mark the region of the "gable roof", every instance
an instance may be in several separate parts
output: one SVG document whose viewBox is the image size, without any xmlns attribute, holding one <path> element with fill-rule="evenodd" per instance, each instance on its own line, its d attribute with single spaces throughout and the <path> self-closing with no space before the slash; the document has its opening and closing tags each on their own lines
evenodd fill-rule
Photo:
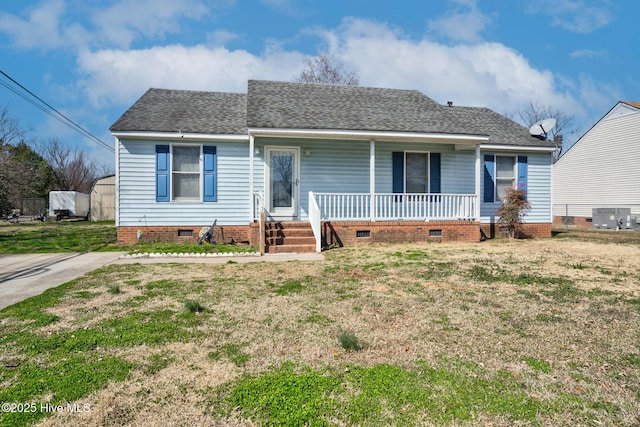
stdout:
<svg viewBox="0 0 640 427">
<path fill-rule="evenodd" d="M 640 109 L 640 102 L 634 102 L 624 101 L 620 101 L 626 104 L 634 107 Z"/>
<path fill-rule="evenodd" d="M 242 135 L 247 135 L 246 110 L 246 94 L 193 91 L 157 89 L 151 88 L 109 128 L 113 132 L 123 131 L 156 132 L 179 132 L 203 134 Z"/>
<path fill-rule="evenodd" d="M 150 89 L 110 127 L 110 131 L 173 132 L 246 135 L 249 128 L 369 131 L 489 136 L 489 144 L 544 147 L 553 147 L 554 143 L 532 137 L 526 128 L 488 108 L 443 106 L 416 90 L 405 90 L 337 85 L 249 80 L 247 94 Z"/>
</svg>

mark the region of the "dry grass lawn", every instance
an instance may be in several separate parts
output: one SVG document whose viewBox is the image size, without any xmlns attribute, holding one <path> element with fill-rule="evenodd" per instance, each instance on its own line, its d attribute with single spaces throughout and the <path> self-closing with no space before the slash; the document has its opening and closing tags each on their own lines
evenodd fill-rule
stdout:
<svg viewBox="0 0 640 427">
<path fill-rule="evenodd" d="M 506 377 L 518 383 L 523 398 L 541 402 L 563 402 L 567 407 L 538 412 L 533 421 L 517 421 L 507 415 L 477 410 L 470 419 L 433 420 L 425 416 L 419 424 L 476 425 L 640 425 L 640 247 L 635 239 L 605 233 L 572 239 L 570 235 L 549 239 L 471 243 L 372 245 L 327 251 L 325 262 L 303 262 L 210 265 L 182 264 L 115 265 L 79 280 L 60 302 L 45 310 L 60 320 L 36 329 L 43 337 L 93 327 L 113 318 L 124 318 L 136 312 L 170 311 L 177 319 L 190 314 L 189 337 L 129 346 L 96 347 L 95 351 L 120 357 L 136 366 L 124 381 L 112 382 L 79 400 L 92 408 L 88 413 L 58 413 L 40 420 L 43 426 L 72 426 L 261 425 L 240 410 L 221 412 L 218 406 L 224 390 L 249 375 L 261 375 L 287 362 L 320 370 L 343 371 L 351 366 L 371 367 L 387 363 L 410 371 L 421 363 L 448 369 L 452 374 L 492 379 Z M 357 351 L 343 350 L 338 337 L 345 331 L 356 336 L 363 349 Z M 197 301 L 206 311 L 192 314 L 185 310 L 185 300 Z M 324 420 L 339 425 L 349 425 L 343 416 Z M 7 317 L 0 325 L 11 326 L 17 321 Z M 442 413 L 452 409 L 443 404 Z"/>
</svg>

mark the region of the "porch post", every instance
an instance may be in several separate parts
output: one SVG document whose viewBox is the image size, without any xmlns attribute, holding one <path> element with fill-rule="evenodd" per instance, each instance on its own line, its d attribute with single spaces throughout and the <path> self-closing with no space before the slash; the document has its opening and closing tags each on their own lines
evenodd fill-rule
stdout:
<svg viewBox="0 0 640 427">
<path fill-rule="evenodd" d="M 249 209 L 250 216 L 249 223 L 253 223 L 255 211 L 254 180 L 254 151 L 255 147 L 254 140 L 254 136 L 249 132 L 249 203 L 250 211 Z"/>
<path fill-rule="evenodd" d="M 476 145 L 475 150 L 475 193 L 476 197 L 475 212 L 475 220 L 478 221 L 480 220 L 481 190 L 481 166 L 480 145 Z"/>
<path fill-rule="evenodd" d="M 375 208 L 376 204 L 375 197 L 375 140 L 371 139 L 370 142 L 370 220 L 375 223 Z"/>
</svg>

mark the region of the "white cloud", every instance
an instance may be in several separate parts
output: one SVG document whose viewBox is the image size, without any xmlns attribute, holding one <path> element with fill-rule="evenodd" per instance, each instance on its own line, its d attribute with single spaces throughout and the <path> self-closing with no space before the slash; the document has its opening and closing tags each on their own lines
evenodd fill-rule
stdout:
<svg viewBox="0 0 640 427">
<path fill-rule="evenodd" d="M 451 46 L 429 40 L 412 40 L 404 36 L 396 29 L 362 20 L 351 19 L 346 21 L 337 31 L 330 32 L 327 38 L 333 41 L 333 54 L 347 65 L 359 68 L 361 85 L 413 89 L 417 89 L 442 104 L 451 99 L 456 105 L 486 106 L 502 113 L 516 109 L 533 101 L 570 109 L 577 112 L 583 108 L 566 92 L 566 87 L 557 80 L 551 71 L 535 69 L 522 54 L 502 44 L 485 42 Z"/>
<path fill-rule="evenodd" d="M 570 58 L 595 58 L 604 57 L 608 55 L 608 51 L 605 49 L 594 50 L 590 49 L 582 49 L 580 50 L 576 50 L 570 53 Z"/>
<path fill-rule="evenodd" d="M 215 46 L 223 46 L 226 44 L 239 38 L 239 35 L 225 30 L 217 30 L 213 32 L 208 33 L 206 37 L 208 44 Z"/>
<path fill-rule="evenodd" d="M 246 93 L 247 80 L 252 78 L 282 80 L 289 80 L 299 69 L 305 56 L 296 52 L 287 52 L 277 49 L 268 49 L 260 56 L 241 50 L 230 51 L 222 47 L 211 48 L 203 45 L 188 47 L 176 45 L 137 50 L 102 50 L 94 52 L 88 51 L 82 52 L 78 60 L 79 71 L 86 76 L 80 83 L 92 105 L 106 106 L 130 104 L 150 87 L 176 89 L 239 92 Z"/>
<path fill-rule="evenodd" d="M 607 25 L 614 19 L 608 7 L 608 2 L 601 2 L 596 6 L 584 0 L 537 0 L 529 6 L 528 11 L 534 14 L 542 14 L 551 18 L 552 25 L 574 32 L 581 33 L 589 33 Z"/>
<path fill-rule="evenodd" d="M 171 0 L 117 0 L 107 7 L 95 7 L 90 3 L 70 4 L 64 0 L 45 0 L 27 11 L 24 17 L 0 12 L 0 31 L 10 36 L 17 47 L 44 49 L 72 48 L 81 49 L 98 44 L 104 46 L 129 47 L 134 40 L 141 38 L 149 39 L 160 38 L 167 34 L 180 32 L 182 18 L 199 19 L 208 14 L 208 9 L 198 0 L 183 0 L 179 2 Z"/>
<path fill-rule="evenodd" d="M 182 0 L 178 2 L 171 0 L 119 0 L 107 8 L 95 11 L 92 20 L 95 24 L 101 38 L 108 42 L 108 45 L 113 45 L 124 48 L 129 47 L 136 38 L 141 37 L 148 39 L 162 36 L 168 33 L 177 33 L 181 30 L 180 18 L 184 17 L 192 19 L 199 19 L 208 14 L 208 9 L 197 0 Z"/>
<path fill-rule="evenodd" d="M 491 18 L 480 11 L 477 7 L 476 0 L 455 0 L 451 2 L 456 5 L 446 16 L 428 21 L 428 28 L 441 36 L 444 36 L 454 41 L 471 42 L 475 42 L 481 40 L 481 34 L 488 25 L 491 24 Z"/>
<path fill-rule="evenodd" d="M 54 48 L 64 46 L 65 41 L 59 25 L 61 17 L 67 9 L 64 0 L 53 0 L 44 2 L 29 10 L 28 14 L 25 18 L 7 13 L 0 13 L 0 30 L 10 36 L 14 41 L 16 46 L 23 48 L 37 48 L 41 49 Z"/>
</svg>

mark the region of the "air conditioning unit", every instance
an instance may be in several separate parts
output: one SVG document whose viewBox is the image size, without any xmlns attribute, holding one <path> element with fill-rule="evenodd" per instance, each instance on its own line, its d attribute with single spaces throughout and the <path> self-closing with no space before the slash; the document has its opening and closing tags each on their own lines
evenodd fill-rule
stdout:
<svg viewBox="0 0 640 427">
<path fill-rule="evenodd" d="M 630 208 L 592 208 L 592 227 L 599 229 L 611 229 L 615 230 L 626 229 L 638 229 L 637 218 L 636 216 L 631 216 Z"/>
</svg>

